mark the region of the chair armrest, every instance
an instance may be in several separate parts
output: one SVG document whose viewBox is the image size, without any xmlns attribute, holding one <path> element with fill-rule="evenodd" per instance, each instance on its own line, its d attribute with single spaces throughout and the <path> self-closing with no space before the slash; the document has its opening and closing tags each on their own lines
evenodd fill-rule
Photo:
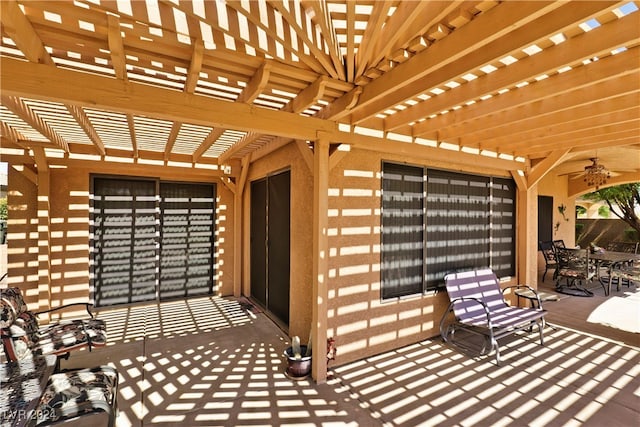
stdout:
<svg viewBox="0 0 640 427">
<path fill-rule="evenodd" d="M 33 313 L 37 316 L 41 314 L 49 313 L 58 311 L 66 309 L 70 307 L 83 305 L 91 318 L 94 318 L 94 315 L 90 310 L 93 305 L 92 303 L 71 303 L 69 304 L 68 304 L 52 308 L 47 310 L 37 312 Z"/>
<path fill-rule="evenodd" d="M 456 302 L 472 301 L 480 305 L 483 309 L 487 318 L 487 327 L 492 330 L 491 313 L 488 307 L 484 302 L 477 298 L 473 297 L 459 297 L 451 301 L 447 310 L 445 313 L 452 311 L 453 307 Z"/>
<path fill-rule="evenodd" d="M 517 291 L 524 288 L 533 293 L 538 303 L 538 306 L 541 307 L 541 300 L 537 291 L 529 285 L 524 284 L 524 285 L 520 284 L 519 285 L 515 285 L 506 287 L 502 289 L 501 290 L 502 293 L 504 298 L 504 293 L 506 290 L 515 288 L 515 291 Z"/>
</svg>

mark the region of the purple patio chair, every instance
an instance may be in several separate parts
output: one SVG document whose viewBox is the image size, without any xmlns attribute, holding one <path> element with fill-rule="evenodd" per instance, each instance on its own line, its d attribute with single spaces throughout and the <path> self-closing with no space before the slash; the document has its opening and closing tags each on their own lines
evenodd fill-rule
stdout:
<svg viewBox="0 0 640 427">
<path fill-rule="evenodd" d="M 468 352 L 475 352 L 479 350 L 480 355 L 486 355 L 495 349 L 496 364 L 500 366 L 500 349 L 497 340 L 521 330 L 527 329 L 531 331 L 536 324 L 538 326 L 541 346 L 545 344 L 543 334 L 545 312 L 538 297 L 538 308 L 522 308 L 508 305 L 504 298 L 504 290 L 511 288 L 527 288 L 538 296 L 534 289 L 526 285 L 519 285 L 501 289 L 498 279 L 491 269 L 478 270 L 449 274 L 445 276 L 445 285 L 451 302 L 447 310 L 443 315 L 440 324 L 440 332 L 444 341 L 454 345 Z M 479 336 L 481 340 L 480 345 L 474 345 L 473 340 Z M 449 314 L 453 312 L 453 320 Z"/>
</svg>

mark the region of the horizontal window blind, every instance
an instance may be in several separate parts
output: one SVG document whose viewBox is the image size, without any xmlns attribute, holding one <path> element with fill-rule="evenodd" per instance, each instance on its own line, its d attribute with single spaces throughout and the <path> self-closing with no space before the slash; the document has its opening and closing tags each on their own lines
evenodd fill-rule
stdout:
<svg viewBox="0 0 640 427">
<path fill-rule="evenodd" d="M 91 278 L 95 305 L 99 307 L 153 300 L 175 298 L 213 293 L 215 286 L 214 274 L 215 242 L 215 185 L 205 184 L 162 182 L 156 180 L 109 178 L 97 177 L 93 179 L 92 210 Z"/>
<path fill-rule="evenodd" d="M 383 163 L 383 177 L 381 221 L 381 237 L 382 241 L 381 262 L 382 298 L 390 298 L 423 292 L 424 277 L 424 174 L 422 168 L 388 163 Z"/>
<path fill-rule="evenodd" d="M 409 295 L 442 287 L 444 275 L 452 272 L 491 267 L 499 277 L 515 275 L 515 233 L 516 191 L 515 183 L 512 179 L 470 174 L 384 162 L 382 166 L 381 255 L 382 299 Z"/>
</svg>

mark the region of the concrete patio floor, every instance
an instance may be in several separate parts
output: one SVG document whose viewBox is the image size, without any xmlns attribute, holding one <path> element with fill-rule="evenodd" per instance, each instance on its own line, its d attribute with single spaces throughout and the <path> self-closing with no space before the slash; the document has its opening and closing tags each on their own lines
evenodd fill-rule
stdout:
<svg viewBox="0 0 640 427">
<path fill-rule="evenodd" d="M 590 331 L 593 326 L 578 318 L 590 310 L 587 306 L 600 303 L 597 298 L 562 297 L 560 301 L 548 303 L 549 320 L 555 327 L 545 329 L 545 347 L 539 345 L 535 335 L 502 342 L 502 367 L 495 366 L 493 357 L 471 358 L 443 344 L 438 337 L 352 363 L 334 366 L 330 363 L 332 378 L 325 384 L 316 384 L 310 380 L 292 381 L 284 375 L 283 351 L 288 345 L 288 337 L 262 312 L 250 309 L 233 298 L 206 298 L 102 311 L 98 317 L 107 320 L 110 344 L 107 348 L 75 354 L 61 368 L 83 367 L 110 363 L 120 374 L 118 426 L 174 425 L 179 426 L 587 426 L 632 426 L 640 424 L 640 348 L 637 344 L 639 335 L 600 325 L 608 332 L 599 336 Z M 569 306 L 575 308 L 575 317 L 566 315 Z"/>
</svg>

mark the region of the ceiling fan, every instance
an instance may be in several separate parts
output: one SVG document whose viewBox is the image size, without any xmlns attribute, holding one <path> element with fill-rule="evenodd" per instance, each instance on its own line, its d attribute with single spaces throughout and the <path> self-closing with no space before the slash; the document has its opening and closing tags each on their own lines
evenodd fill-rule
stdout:
<svg viewBox="0 0 640 427">
<path fill-rule="evenodd" d="M 598 156 L 590 158 L 591 164 L 584 166 L 584 170 L 580 172 L 576 172 L 570 175 L 569 173 L 570 179 L 574 180 L 581 177 L 589 187 L 595 187 L 596 191 L 603 185 L 613 176 L 619 175 L 620 173 L 612 172 L 599 162 Z"/>
<path fill-rule="evenodd" d="M 582 170 L 581 170 L 559 174 L 561 176 L 569 176 L 570 180 L 584 179 L 589 172 L 599 171 L 609 178 L 621 175 L 624 170 L 612 171 L 607 168 L 601 163 L 599 163 L 600 159 L 597 157 L 593 157 L 588 159 L 592 164 L 585 164 L 586 159 L 572 162 L 569 162 L 564 165 L 568 168 L 575 169 L 582 167 Z"/>
</svg>

